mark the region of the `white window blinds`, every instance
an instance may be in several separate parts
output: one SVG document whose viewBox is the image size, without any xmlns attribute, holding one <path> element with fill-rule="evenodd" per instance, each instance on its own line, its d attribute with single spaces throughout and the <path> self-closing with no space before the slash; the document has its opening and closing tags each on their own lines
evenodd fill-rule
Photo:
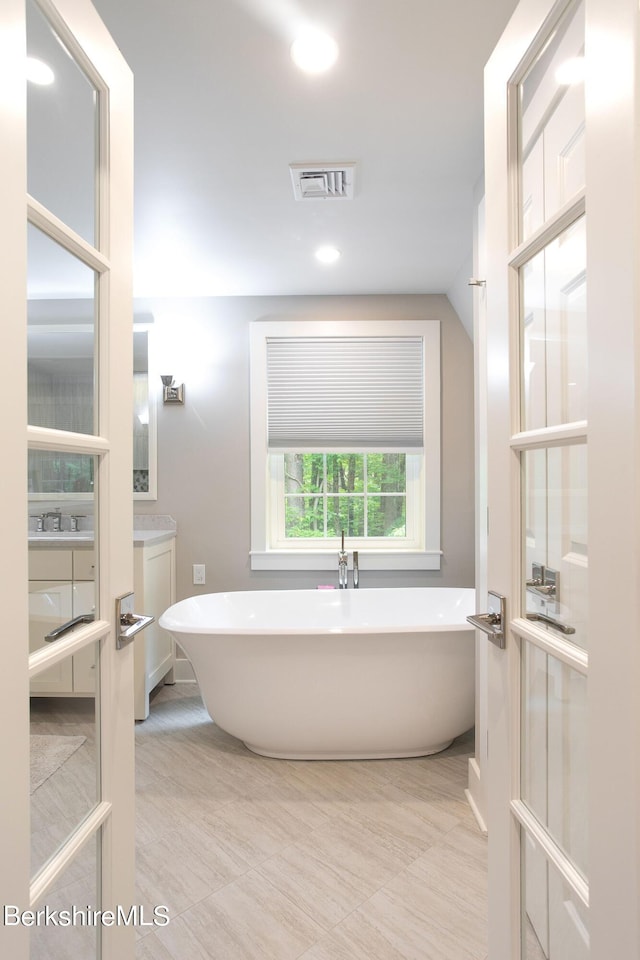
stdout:
<svg viewBox="0 0 640 960">
<path fill-rule="evenodd" d="M 376 450 L 418 452 L 424 447 L 424 339 L 419 336 L 382 337 L 308 337 L 267 338 L 268 448 L 275 451 L 285 450 L 330 452 Z"/>
</svg>

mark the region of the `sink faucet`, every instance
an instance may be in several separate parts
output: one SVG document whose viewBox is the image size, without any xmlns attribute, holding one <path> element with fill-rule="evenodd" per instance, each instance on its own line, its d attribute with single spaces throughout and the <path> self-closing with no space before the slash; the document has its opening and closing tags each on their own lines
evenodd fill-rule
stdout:
<svg viewBox="0 0 640 960">
<path fill-rule="evenodd" d="M 358 551 L 354 550 L 353 553 L 353 588 L 359 588 L 359 558 Z"/>
<path fill-rule="evenodd" d="M 342 541 L 341 548 L 338 554 L 339 584 L 339 589 L 346 589 L 348 585 L 348 556 L 344 548 L 344 529 L 342 532 Z"/>
<path fill-rule="evenodd" d="M 53 511 L 48 512 L 43 515 L 45 520 L 48 518 L 52 518 L 51 532 L 59 532 L 61 529 L 61 511 L 62 510 L 58 509 Z"/>
</svg>

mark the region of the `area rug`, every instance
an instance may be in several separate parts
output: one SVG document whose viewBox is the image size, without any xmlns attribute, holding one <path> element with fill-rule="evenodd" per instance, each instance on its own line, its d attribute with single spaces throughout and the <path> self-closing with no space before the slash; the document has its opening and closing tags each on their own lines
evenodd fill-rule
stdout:
<svg viewBox="0 0 640 960">
<path fill-rule="evenodd" d="M 31 735 L 30 740 L 30 779 L 30 790 L 31 794 L 65 763 L 86 740 L 86 736 Z"/>
</svg>

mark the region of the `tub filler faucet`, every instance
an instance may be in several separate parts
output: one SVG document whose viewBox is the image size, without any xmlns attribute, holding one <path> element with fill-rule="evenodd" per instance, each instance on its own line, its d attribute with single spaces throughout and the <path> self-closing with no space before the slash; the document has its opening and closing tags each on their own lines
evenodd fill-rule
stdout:
<svg viewBox="0 0 640 960">
<path fill-rule="evenodd" d="M 338 554 L 339 589 L 346 589 L 348 585 L 348 556 L 344 548 L 344 531 L 343 529 L 342 534 L 341 548 Z"/>
<path fill-rule="evenodd" d="M 345 590 L 348 586 L 348 554 L 344 548 L 344 529 L 342 532 L 342 544 L 338 554 L 339 588 Z M 359 568 L 358 551 L 353 550 L 353 588 L 359 588 Z"/>
</svg>

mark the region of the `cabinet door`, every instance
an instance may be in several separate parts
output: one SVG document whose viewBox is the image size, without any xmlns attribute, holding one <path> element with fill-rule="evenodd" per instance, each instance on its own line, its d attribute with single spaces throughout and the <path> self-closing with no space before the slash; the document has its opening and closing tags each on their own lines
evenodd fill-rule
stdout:
<svg viewBox="0 0 640 960">
<path fill-rule="evenodd" d="M 95 696 L 95 649 L 93 645 L 82 649 L 72 657 L 73 665 L 73 692 L 77 695 Z M 93 581 L 73 582 L 73 617 L 89 613 L 95 613 L 95 585 Z M 74 571 L 75 569 L 75 555 L 78 551 L 74 551 Z"/>
<path fill-rule="evenodd" d="M 86 549 L 77 549 L 73 550 L 73 581 L 95 581 L 95 549 L 84 548 Z"/>
<path fill-rule="evenodd" d="M 135 720 L 145 720 L 149 713 L 149 692 L 175 668 L 175 645 L 172 637 L 158 627 L 159 616 L 175 601 L 175 539 L 152 545 L 134 548 L 134 580 L 137 606 L 155 618 L 154 622 L 137 636 L 135 643 Z M 169 682 L 173 682 L 172 674 Z"/>
<path fill-rule="evenodd" d="M 29 546 L 28 556 L 29 562 L 29 581 L 64 581 L 73 579 L 72 551 L 67 549 L 41 548 Z"/>
<path fill-rule="evenodd" d="M 29 649 L 31 653 L 46 645 L 45 635 L 71 618 L 73 606 L 71 582 L 57 581 L 31 581 L 29 585 Z M 71 660 L 67 658 L 39 674 L 31 682 L 31 695 L 53 693 L 70 693 L 73 688 L 73 674 Z"/>
</svg>

